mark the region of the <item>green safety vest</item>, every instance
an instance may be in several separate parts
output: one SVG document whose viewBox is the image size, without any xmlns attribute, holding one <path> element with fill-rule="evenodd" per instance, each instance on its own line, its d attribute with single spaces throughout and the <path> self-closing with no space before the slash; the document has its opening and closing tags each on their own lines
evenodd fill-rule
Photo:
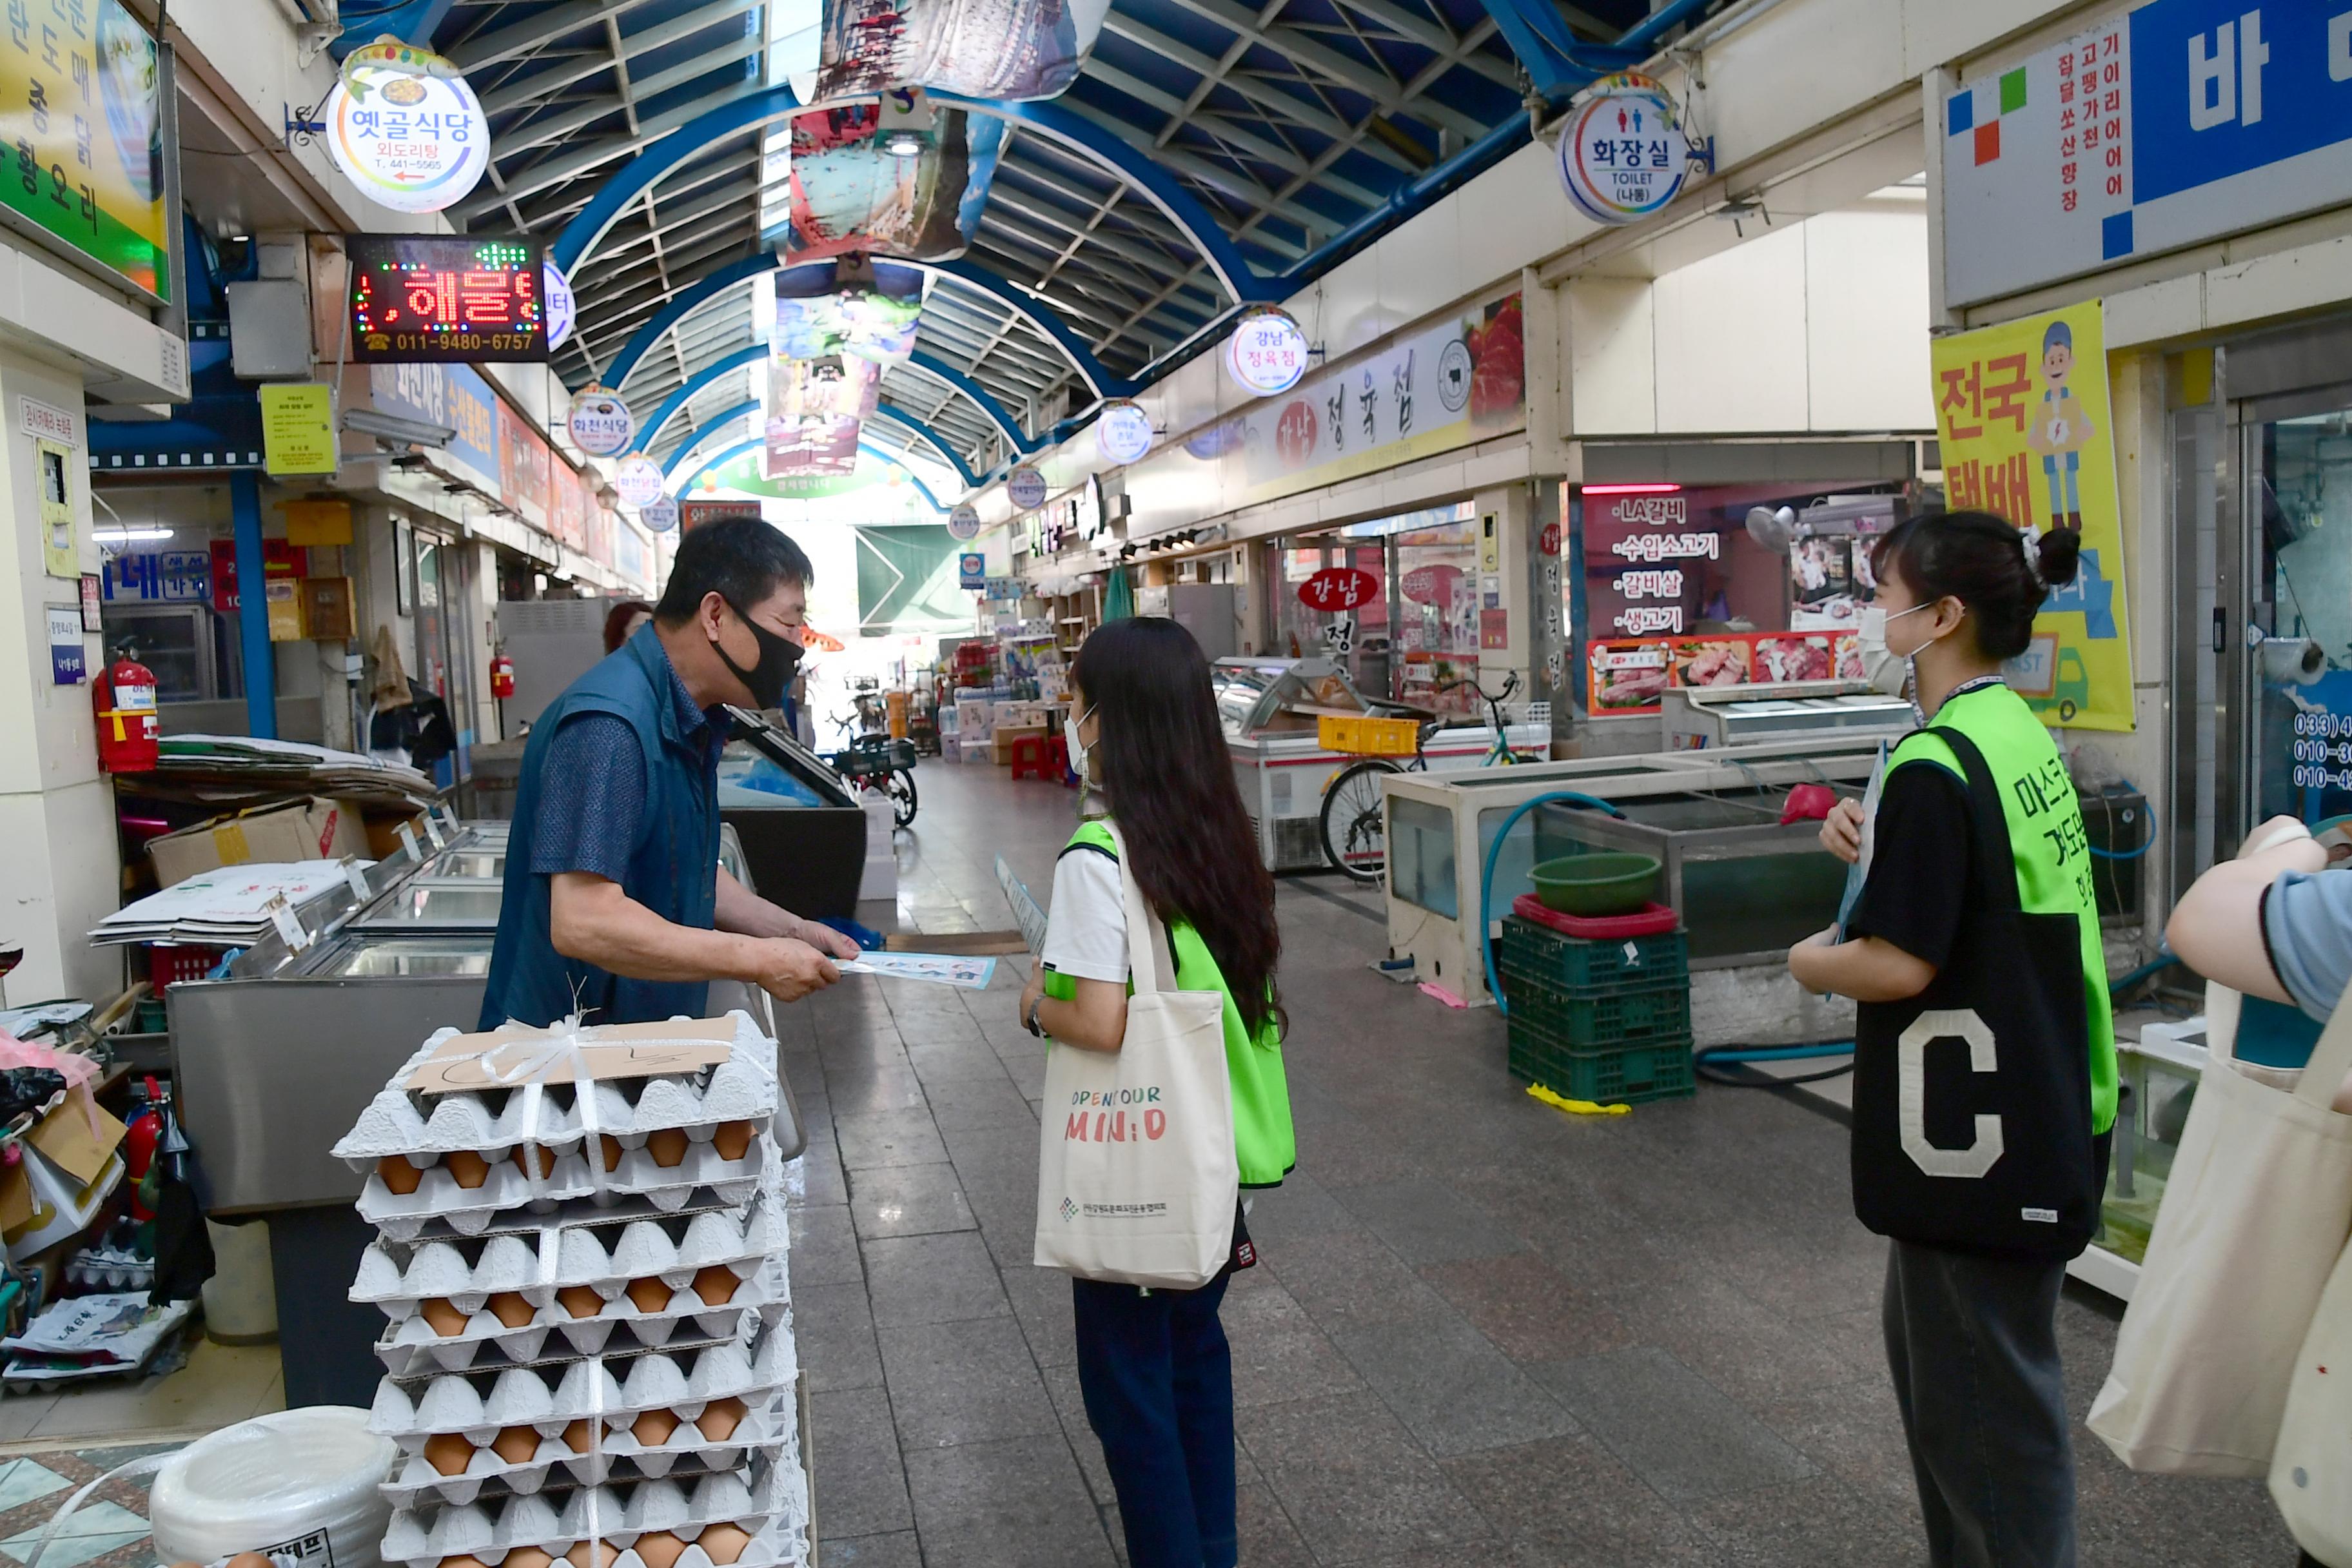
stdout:
<svg viewBox="0 0 2352 1568">
<path fill-rule="evenodd" d="M 1223 1031 L 1231 1090 L 1240 1184 L 1244 1188 L 1277 1186 L 1296 1165 L 1296 1141 L 1277 1028 L 1271 1019 L 1252 1037 L 1213 956 L 1190 921 L 1176 918 L 1167 921 L 1175 970 L 1173 989 L 1217 992 L 1223 995 Z M 1100 852 L 1116 859 L 1117 850 L 1107 825 L 1094 820 L 1079 826 L 1064 851 Z M 1057 1001 L 1075 998 L 1076 979 L 1046 970 L 1044 993 Z"/>
<path fill-rule="evenodd" d="M 2022 700 L 2004 685 L 1982 688 L 1946 702 L 1931 725 L 1905 738 L 1891 753 L 1889 770 L 1913 762 L 1941 765 L 1967 784 L 1964 772 L 1951 750 L 1934 732 L 1941 728 L 1958 729 L 1976 744 L 1999 786 L 2015 867 L 2020 906 L 2026 914 L 2073 915 L 2079 932 L 2095 1134 L 2110 1131 L 2117 1112 L 2118 1085 L 2110 998 L 2089 849 L 2077 794 L 2049 731 Z"/>
</svg>

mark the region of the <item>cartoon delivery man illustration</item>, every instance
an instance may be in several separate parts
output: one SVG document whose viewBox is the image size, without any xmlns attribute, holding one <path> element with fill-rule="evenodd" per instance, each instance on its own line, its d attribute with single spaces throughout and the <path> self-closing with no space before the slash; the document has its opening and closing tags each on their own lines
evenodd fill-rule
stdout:
<svg viewBox="0 0 2352 1568">
<path fill-rule="evenodd" d="M 2039 411 L 2026 434 L 2029 447 L 2041 453 L 2049 497 L 2051 524 L 2080 531 L 2082 524 L 2079 493 L 2080 454 L 2096 432 L 2082 404 L 2067 385 L 2075 364 L 2071 328 L 2063 321 L 2052 322 L 2043 337 L 2041 368 L 2046 385 Z"/>
</svg>

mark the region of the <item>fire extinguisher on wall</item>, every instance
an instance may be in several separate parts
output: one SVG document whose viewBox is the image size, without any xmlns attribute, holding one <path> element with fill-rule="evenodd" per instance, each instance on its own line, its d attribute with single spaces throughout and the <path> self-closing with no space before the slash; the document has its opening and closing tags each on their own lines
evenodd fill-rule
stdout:
<svg viewBox="0 0 2352 1568">
<path fill-rule="evenodd" d="M 156 678 L 148 668 L 125 656 L 106 668 L 93 687 L 100 766 L 110 773 L 142 773 L 155 770 L 160 757 Z"/>
<path fill-rule="evenodd" d="M 490 661 L 490 686 L 493 698 L 501 700 L 512 698 L 515 692 L 514 663 L 510 657 L 499 651 Z"/>
</svg>

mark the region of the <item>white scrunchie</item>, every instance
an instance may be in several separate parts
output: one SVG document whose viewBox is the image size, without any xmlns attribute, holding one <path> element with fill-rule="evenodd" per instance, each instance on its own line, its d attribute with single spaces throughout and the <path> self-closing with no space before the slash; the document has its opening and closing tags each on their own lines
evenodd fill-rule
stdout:
<svg viewBox="0 0 2352 1568">
<path fill-rule="evenodd" d="M 2029 530 L 2020 530 L 2019 536 L 2025 561 L 2031 574 L 2038 583 L 2042 581 L 2040 566 L 2041 547 L 2037 537 Z"/>
</svg>

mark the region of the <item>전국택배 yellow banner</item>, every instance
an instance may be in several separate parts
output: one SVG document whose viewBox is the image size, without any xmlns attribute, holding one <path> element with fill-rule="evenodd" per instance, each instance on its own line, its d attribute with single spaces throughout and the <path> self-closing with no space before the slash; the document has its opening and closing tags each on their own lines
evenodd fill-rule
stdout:
<svg viewBox="0 0 2352 1568">
<path fill-rule="evenodd" d="M 2031 648 L 2005 668 L 2006 679 L 2047 723 L 2126 732 L 2136 726 L 2102 300 L 2094 300 L 2044 314 L 1931 341 L 1931 362 L 1947 506 L 1992 512 L 2038 534 L 2061 526 L 2082 533 L 2081 571 L 2074 582 L 2053 590 L 2035 623 Z"/>
</svg>

